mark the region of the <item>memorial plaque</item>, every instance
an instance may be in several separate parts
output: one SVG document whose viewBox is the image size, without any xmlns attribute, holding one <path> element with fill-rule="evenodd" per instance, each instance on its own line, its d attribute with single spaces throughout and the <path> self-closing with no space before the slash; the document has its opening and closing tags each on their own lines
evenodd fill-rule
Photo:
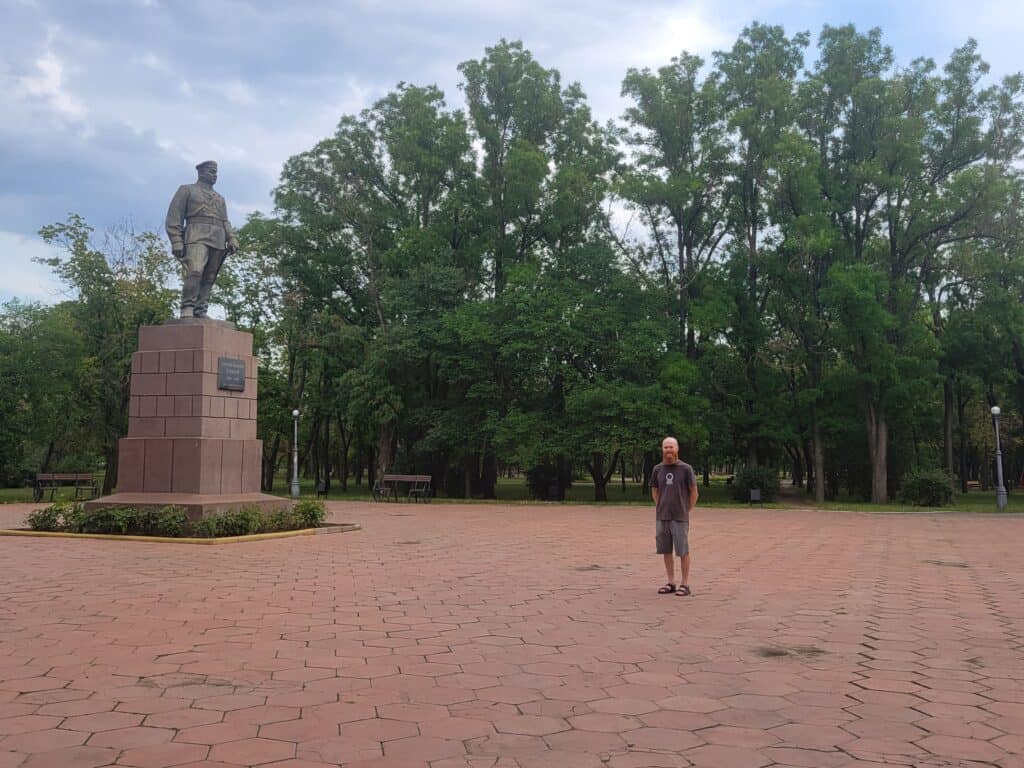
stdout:
<svg viewBox="0 0 1024 768">
<path fill-rule="evenodd" d="M 235 358 L 225 357 L 218 357 L 218 389 L 236 391 L 244 391 L 245 387 L 245 364 L 243 360 Z"/>
</svg>

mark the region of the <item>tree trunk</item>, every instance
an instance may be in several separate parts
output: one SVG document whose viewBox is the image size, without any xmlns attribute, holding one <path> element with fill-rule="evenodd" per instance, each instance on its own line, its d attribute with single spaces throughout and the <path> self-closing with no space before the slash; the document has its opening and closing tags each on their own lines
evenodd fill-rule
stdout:
<svg viewBox="0 0 1024 768">
<path fill-rule="evenodd" d="M 105 447 L 105 464 L 106 468 L 101 495 L 105 496 L 110 495 L 114 487 L 118 470 L 118 447 L 116 438 L 112 443 L 108 443 Z"/>
<path fill-rule="evenodd" d="M 496 499 L 496 485 L 498 476 L 497 459 L 493 451 L 488 450 L 484 454 L 482 458 L 480 481 L 480 486 L 482 497 L 486 499 Z"/>
<path fill-rule="evenodd" d="M 962 388 L 958 388 L 957 399 L 957 416 L 959 436 L 959 448 L 960 482 L 961 492 L 966 494 L 968 491 L 968 459 L 967 430 L 965 424 L 965 415 L 966 401 L 963 395 Z"/>
<path fill-rule="evenodd" d="M 947 472 L 952 476 L 954 472 L 953 449 L 953 411 L 954 407 L 953 396 L 953 383 L 950 377 L 946 377 L 943 383 L 944 395 L 943 426 L 944 456 L 944 466 Z"/>
<path fill-rule="evenodd" d="M 55 450 L 55 442 L 51 440 L 48 444 L 47 450 L 39 471 L 42 473 L 46 473 L 50 471 L 50 466 Z"/>
<path fill-rule="evenodd" d="M 325 493 L 329 493 L 331 489 L 331 427 L 329 415 L 323 419 L 323 444 L 321 453 L 322 457 L 324 490 Z"/>
<path fill-rule="evenodd" d="M 367 453 L 365 466 L 367 474 L 367 480 L 368 486 L 372 489 L 375 485 L 377 476 L 375 455 L 374 457 L 373 448 L 368 448 Z"/>
<path fill-rule="evenodd" d="M 655 464 L 652 452 L 646 450 L 643 455 L 642 486 L 642 494 L 644 498 L 648 497 L 650 491 L 649 480 Z"/>
<path fill-rule="evenodd" d="M 265 453 L 264 457 L 262 477 L 262 487 L 265 492 L 269 493 L 273 490 L 274 482 L 274 477 L 277 465 L 281 436 L 278 432 L 274 438 L 269 453 Z"/>
<path fill-rule="evenodd" d="M 380 475 L 386 474 L 391 468 L 393 460 L 393 439 L 396 426 L 394 420 L 382 425 L 378 428 L 377 443 L 377 470 Z"/>
<path fill-rule="evenodd" d="M 342 492 L 347 492 L 348 486 L 349 464 L 348 454 L 352 437 L 350 433 L 346 433 L 343 422 L 340 417 L 337 420 L 339 440 L 339 472 Z"/>
<path fill-rule="evenodd" d="M 816 503 L 821 504 L 825 502 L 825 480 L 824 455 L 821 431 L 816 408 L 812 406 L 811 411 L 811 436 L 813 459 L 813 472 L 814 494 Z"/>
<path fill-rule="evenodd" d="M 604 469 L 604 455 L 598 451 L 591 454 L 591 461 L 585 464 L 593 479 L 595 491 L 595 501 L 607 501 L 607 486 L 610 481 L 616 465 L 619 459 L 620 451 L 616 450 L 609 464 L 607 472 Z"/>
<path fill-rule="evenodd" d="M 884 405 L 880 399 L 876 402 L 868 402 L 865 411 L 869 452 L 872 470 L 871 491 L 871 503 L 882 504 L 888 500 L 887 454 L 888 443 L 887 420 Z"/>
<path fill-rule="evenodd" d="M 594 501 L 607 501 L 607 494 L 606 485 L 604 481 L 604 455 L 598 452 L 592 452 L 590 461 L 584 463 L 592 478 L 594 485 Z"/>
<path fill-rule="evenodd" d="M 798 444 L 791 454 L 792 478 L 792 486 L 802 488 L 804 485 L 804 460 Z"/>
</svg>

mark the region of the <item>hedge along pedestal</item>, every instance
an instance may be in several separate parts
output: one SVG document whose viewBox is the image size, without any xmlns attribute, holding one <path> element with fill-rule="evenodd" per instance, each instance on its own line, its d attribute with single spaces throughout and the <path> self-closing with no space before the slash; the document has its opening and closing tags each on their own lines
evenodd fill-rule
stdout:
<svg viewBox="0 0 1024 768">
<path fill-rule="evenodd" d="M 86 508 L 117 506 L 149 507 L 175 505 L 187 508 L 191 520 L 249 505 L 268 510 L 291 506 L 290 501 L 260 492 L 262 441 L 257 438 L 257 360 L 252 354 L 253 336 L 223 321 L 192 318 L 168 321 L 165 325 L 139 327 L 139 346 L 132 359 L 128 435 L 120 440 L 116 493 L 87 502 Z"/>
</svg>

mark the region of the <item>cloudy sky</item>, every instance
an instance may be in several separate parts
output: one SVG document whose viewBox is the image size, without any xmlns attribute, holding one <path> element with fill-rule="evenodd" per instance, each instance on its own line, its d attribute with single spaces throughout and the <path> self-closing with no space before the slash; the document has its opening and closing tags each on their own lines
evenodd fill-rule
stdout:
<svg viewBox="0 0 1024 768">
<path fill-rule="evenodd" d="M 220 161 L 220 190 L 229 202 L 229 216 L 239 224 L 254 210 L 270 211 L 270 194 L 284 160 L 333 132 L 339 117 L 366 107 L 400 81 L 440 85 L 453 105 L 461 105 L 457 65 L 502 38 L 521 39 L 543 65 L 559 69 L 565 81 L 580 81 L 601 121 L 622 114 L 619 86 L 627 67 L 659 66 L 684 49 L 704 56 L 729 45 L 751 20 L 782 24 L 790 32 L 819 30 L 823 24 L 855 23 L 861 29 L 879 25 L 902 62 L 924 55 L 943 62 L 953 48 L 974 36 L 995 77 L 1023 69 L 1024 13 L 1018 0 L 755 0 L 725 2 L 641 0 L 259 0 L 0 0 L 0 301 L 14 296 L 47 302 L 58 295 L 51 275 L 30 259 L 48 252 L 36 233 L 41 226 L 80 212 L 98 229 L 129 221 L 138 229 L 159 229 L 176 185 L 194 180 L 194 163 L 208 158 Z"/>
</svg>

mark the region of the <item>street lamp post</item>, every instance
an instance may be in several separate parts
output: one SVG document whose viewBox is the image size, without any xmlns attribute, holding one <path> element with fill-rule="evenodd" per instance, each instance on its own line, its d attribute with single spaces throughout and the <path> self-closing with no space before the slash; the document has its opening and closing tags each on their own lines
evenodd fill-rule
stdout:
<svg viewBox="0 0 1024 768">
<path fill-rule="evenodd" d="M 300 494 L 298 471 L 298 426 L 300 413 L 298 409 L 292 410 L 294 432 L 293 437 L 292 466 L 292 474 L 290 491 L 293 498 L 298 498 Z"/>
<path fill-rule="evenodd" d="M 1003 479 L 1003 471 L 1000 439 L 999 432 L 1000 408 L 994 405 L 991 409 L 995 434 L 996 454 L 997 492 L 997 509 L 1002 510 L 1006 508 L 1007 504 L 1007 494 Z"/>
</svg>

